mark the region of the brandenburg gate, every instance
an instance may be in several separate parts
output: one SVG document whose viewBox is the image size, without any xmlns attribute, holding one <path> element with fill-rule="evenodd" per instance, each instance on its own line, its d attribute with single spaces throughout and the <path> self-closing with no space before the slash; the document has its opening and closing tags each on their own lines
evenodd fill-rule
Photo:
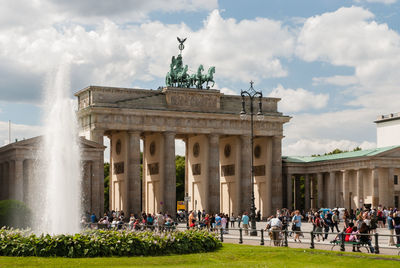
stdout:
<svg viewBox="0 0 400 268">
<path fill-rule="evenodd" d="M 208 213 L 222 212 L 236 215 L 250 209 L 251 189 L 251 131 L 249 118 L 242 120 L 240 116 L 242 97 L 233 95 L 226 95 L 217 90 L 208 87 L 216 68 L 211 67 L 211 79 L 206 75 L 200 76 L 204 66 L 199 67 L 198 73 L 191 76 L 187 74 L 187 65 L 183 67 L 181 53 L 177 58 L 173 57 L 170 71 L 167 75 L 166 86 L 155 90 L 93 86 L 85 88 L 76 93 L 79 105 L 78 115 L 81 132 L 87 139 L 103 144 L 103 136 L 109 136 L 110 143 L 110 210 L 122 210 L 126 213 L 139 213 L 143 211 L 150 213 L 161 211 L 175 216 L 176 212 L 175 138 L 183 140 L 186 146 L 185 194 L 190 197 L 189 210 L 204 210 Z M 266 216 L 271 214 L 274 209 L 282 207 L 283 201 L 282 166 L 281 151 L 281 141 L 283 137 L 283 126 L 290 118 L 277 111 L 278 98 L 261 98 L 263 121 L 254 121 L 254 190 L 257 210 Z M 141 163 L 140 140 L 143 140 L 143 162 Z M 206 82 L 207 88 L 201 87 Z"/>
</svg>

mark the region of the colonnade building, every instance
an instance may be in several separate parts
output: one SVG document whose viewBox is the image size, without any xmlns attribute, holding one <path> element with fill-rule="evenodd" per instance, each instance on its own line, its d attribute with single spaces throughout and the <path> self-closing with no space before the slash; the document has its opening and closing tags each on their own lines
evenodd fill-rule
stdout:
<svg viewBox="0 0 400 268">
<path fill-rule="evenodd" d="M 209 213 L 221 212 L 238 214 L 250 210 L 251 180 L 251 138 L 250 119 L 240 120 L 241 96 L 225 95 L 218 90 L 165 87 L 157 90 L 151 90 L 90 86 L 76 93 L 79 104 L 78 114 L 81 133 L 88 139 L 103 145 L 103 137 L 108 136 L 110 140 L 110 210 L 122 210 L 126 213 L 137 213 L 144 211 L 151 213 L 162 211 L 175 216 L 176 205 L 175 139 L 182 139 L 186 145 L 185 193 L 189 198 L 189 210 L 204 210 Z M 254 185 L 257 209 L 264 215 L 270 215 L 274 209 L 282 207 L 284 199 L 282 177 L 281 141 L 283 137 L 283 124 L 291 119 L 277 111 L 278 98 L 261 98 L 263 116 L 263 121 L 256 121 L 254 127 L 254 162 L 255 178 Z M 141 177 L 140 146 L 141 139 L 143 143 L 143 163 Z"/>
<path fill-rule="evenodd" d="M 329 155 L 310 157 L 283 157 L 283 173 L 285 178 L 286 192 L 286 196 L 284 205 L 290 208 L 301 209 L 305 209 L 326 207 L 330 208 L 337 207 L 342 207 L 350 209 L 363 208 L 364 206 L 377 207 L 380 205 L 387 207 L 399 207 L 400 187 L 399 181 L 400 171 L 400 146 L 390 146 L 388 147 Z M 300 178 L 304 179 L 304 191 L 300 191 Z"/>
<path fill-rule="evenodd" d="M 38 197 L 33 196 L 33 187 L 40 187 L 40 170 L 38 173 L 38 167 L 41 160 L 40 153 L 40 145 L 43 141 L 41 136 L 14 142 L 0 148 L 0 200 L 12 199 L 22 201 L 29 206 L 31 200 Z M 80 137 L 81 158 L 83 170 L 82 183 L 82 202 L 84 211 L 90 212 L 94 212 L 99 215 L 103 212 L 104 208 L 104 188 L 103 183 L 104 163 L 103 156 L 105 147 L 92 141 Z"/>
</svg>

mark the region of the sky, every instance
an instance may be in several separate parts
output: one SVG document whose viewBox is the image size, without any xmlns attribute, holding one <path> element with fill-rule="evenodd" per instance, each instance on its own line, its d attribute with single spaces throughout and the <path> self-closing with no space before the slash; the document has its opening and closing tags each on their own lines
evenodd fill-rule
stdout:
<svg viewBox="0 0 400 268">
<path fill-rule="evenodd" d="M 216 67 L 215 88 L 226 94 L 236 94 L 249 88 L 249 82 L 253 79 L 255 89 L 262 91 L 264 96 L 280 97 L 279 111 L 293 118 L 284 126 L 283 155 L 308 155 L 329 152 L 336 148 L 350 150 L 358 146 L 367 149 L 376 147 L 376 126 L 374 121 L 379 115 L 400 112 L 397 101 L 400 97 L 400 0 L 250 0 L 246 1 L 218 0 L 85 0 L 0 0 L 0 146 L 8 144 L 8 120 L 12 121 L 12 140 L 33 137 L 42 133 L 42 108 L 44 88 L 49 77 L 60 64 L 68 63 L 70 68 L 70 97 L 80 89 L 92 85 L 154 89 L 165 85 L 164 80 L 172 56 L 178 54 L 176 37 L 187 37 L 183 54 L 184 63 L 189 65 L 191 73 L 200 64 Z M 177 142 L 177 154 L 183 154 L 184 146 Z"/>
</svg>

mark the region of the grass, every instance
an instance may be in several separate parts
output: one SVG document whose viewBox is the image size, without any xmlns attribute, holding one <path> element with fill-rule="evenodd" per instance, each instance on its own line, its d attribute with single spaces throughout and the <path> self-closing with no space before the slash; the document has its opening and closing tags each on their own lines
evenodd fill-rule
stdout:
<svg viewBox="0 0 400 268">
<path fill-rule="evenodd" d="M 223 247 L 215 252 L 195 254 L 162 256 L 158 257 L 132 257 L 90 258 L 73 259 L 67 258 L 13 257 L 0 257 L 0 267 L 14 267 L 18 266 L 29 267 L 95 267 L 163 267 L 250 267 L 354 267 L 385 267 L 400 267 L 400 257 L 357 253 L 345 253 L 330 251 L 287 248 L 280 248 L 261 246 L 255 246 L 231 244 L 223 244 Z"/>
</svg>

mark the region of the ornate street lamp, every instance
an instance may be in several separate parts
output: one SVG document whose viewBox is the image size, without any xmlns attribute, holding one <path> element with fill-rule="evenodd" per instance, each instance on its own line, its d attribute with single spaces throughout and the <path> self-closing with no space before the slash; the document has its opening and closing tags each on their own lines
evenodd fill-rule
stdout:
<svg viewBox="0 0 400 268">
<path fill-rule="evenodd" d="M 243 121 L 247 119 L 246 107 L 245 102 L 246 97 L 249 97 L 250 101 L 250 111 L 251 133 L 251 188 L 252 192 L 251 197 L 251 206 L 250 211 L 251 227 L 250 236 L 257 236 L 256 223 L 256 218 L 255 220 L 256 212 L 255 202 L 254 187 L 254 129 L 254 125 L 253 118 L 254 114 L 253 103 L 255 98 L 258 98 L 258 105 L 257 120 L 263 120 L 262 105 L 262 92 L 254 90 L 253 86 L 254 82 L 251 80 L 249 90 L 245 91 L 241 89 L 242 103 L 242 110 L 240 113 L 240 117 Z"/>
</svg>

